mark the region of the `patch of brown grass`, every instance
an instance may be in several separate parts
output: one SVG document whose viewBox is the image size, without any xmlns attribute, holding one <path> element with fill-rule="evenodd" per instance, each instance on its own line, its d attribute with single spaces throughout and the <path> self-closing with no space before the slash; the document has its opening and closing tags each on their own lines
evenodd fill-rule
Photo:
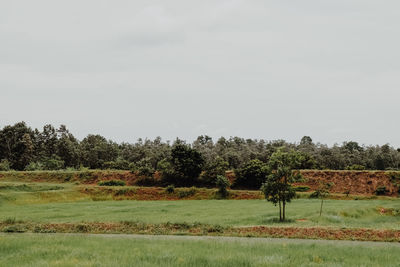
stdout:
<svg viewBox="0 0 400 267">
<path fill-rule="evenodd" d="M 242 227 L 225 227 L 217 225 L 212 225 L 196 223 L 189 224 L 185 223 L 175 223 L 149 224 L 138 222 L 100 223 L 95 222 L 69 223 L 38 223 L 14 221 L 4 221 L 0 223 L 0 232 L 11 232 L 18 233 L 22 232 L 45 233 L 74 233 L 117 234 L 139 234 L 162 235 L 197 235 L 255 237 L 289 238 L 312 239 L 339 240 L 376 241 L 396 242 L 400 242 L 400 230 L 353 229 L 355 228 L 342 229 L 315 227 L 270 227 L 264 226 Z"/>
</svg>

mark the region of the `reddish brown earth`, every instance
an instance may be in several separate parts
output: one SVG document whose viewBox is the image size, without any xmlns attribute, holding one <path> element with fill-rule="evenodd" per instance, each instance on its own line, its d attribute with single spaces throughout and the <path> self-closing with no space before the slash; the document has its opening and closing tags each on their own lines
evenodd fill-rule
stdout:
<svg viewBox="0 0 400 267">
<path fill-rule="evenodd" d="M 301 172 L 305 179 L 305 181 L 301 183 L 295 183 L 295 185 L 302 185 L 310 187 L 310 191 L 314 191 L 319 187 L 321 182 L 326 183 L 334 183 L 330 190 L 331 193 L 345 193 L 349 190 L 349 194 L 374 195 L 377 188 L 384 185 L 388 191 L 386 195 L 395 196 L 398 194 L 398 188 L 390 179 L 386 171 L 342 171 L 320 170 L 322 171 L 314 170 L 303 170 Z"/>
<path fill-rule="evenodd" d="M 315 191 L 320 185 L 320 183 L 332 183 L 331 193 L 338 193 L 342 194 L 347 192 L 352 195 L 363 195 L 370 196 L 374 195 L 377 188 L 383 186 L 387 189 L 386 195 L 391 196 L 397 196 L 399 188 L 396 184 L 400 184 L 400 172 L 395 172 L 398 177 L 398 181 L 392 182 L 389 176 L 389 172 L 379 171 L 344 171 L 322 170 L 302 170 L 301 172 L 305 178 L 304 182 L 293 184 L 311 187 L 308 191 Z M 0 172 L 0 179 L 16 181 L 37 182 L 74 182 L 82 184 L 95 185 L 100 181 L 113 180 L 120 180 L 125 181 L 127 185 L 161 186 L 161 178 L 159 173 L 156 173 L 154 179 L 144 179 L 129 171 L 107 170 L 89 170 L 87 171 L 46 171 L 24 172 Z M 228 171 L 225 176 L 233 183 L 235 179 L 234 172 Z"/>
<path fill-rule="evenodd" d="M 216 225 L 198 224 L 175 223 L 153 224 L 148 224 L 136 222 L 104 223 L 97 222 L 75 223 L 48 223 L 18 222 L 9 223 L 5 222 L 0 222 L 0 232 L 14 232 L 57 233 L 72 233 L 123 234 L 135 234 L 166 235 L 182 234 L 196 236 L 202 235 L 221 236 L 263 237 L 286 238 L 317 239 L 341 240 L 377 241 L 400 242 L 400 230 L 384 230 L 357 228 L 340 229 L 334 228 L 312 227 L 271 227 L 265 226 L 243 227 L 225 227 Z"/>
</svg>

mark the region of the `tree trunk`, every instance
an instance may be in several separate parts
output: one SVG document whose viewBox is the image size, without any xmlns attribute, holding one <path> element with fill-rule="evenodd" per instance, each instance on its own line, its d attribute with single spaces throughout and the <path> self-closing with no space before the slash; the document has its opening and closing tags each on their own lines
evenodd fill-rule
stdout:
<svg viewBox="0 0 400 267">
<path fill-rule="evenodd" d="M 323 201 L 323 197 L 321 200 L 320 213 L 320 217 L 322 213 Z"/>
<path fill-rule="evenodd" d="M 282 212 L 281 205 L 281 201 L 279 201 L 279 221 L 282 221 Z"/>
<path fill-rule="evenodd" d="M 285 207 L 286 203 L 284 199 L 283 201 L 283 205 L 282 214 L 282 221 L 285 221 Z"/>
</svg>

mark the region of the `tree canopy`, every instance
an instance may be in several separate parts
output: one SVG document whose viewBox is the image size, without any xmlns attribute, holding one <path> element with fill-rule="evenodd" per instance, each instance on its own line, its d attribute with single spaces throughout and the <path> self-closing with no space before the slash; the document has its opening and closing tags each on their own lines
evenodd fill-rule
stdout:
<svg viewBox="0 0 400 267">
<path fill-rule="evenodd" d="M 292 143 L 281 140 L 268 141 L 261 139 L 246 139 L 238 137 L 221 137 L 214 141 L 210 136 L 204 135 L 200 136 L 191 144 L 178 139 L 172 142 L 162 140 L 159 136 L 153 140 L 147 139 L 139 139 L 133 143 L 117 143 L 98 134 L 90 134 L 81 140 L 75 137 L 65 125 L 55 126 L 48 124 L 41 129 L 33 129 L 23 122 L 19 122 L 13 125 L 4 126 L 0 131 L 0 170 L 48 170 L 85 167 L 95 169 L 116 169 L 137 170 L 146 175 L 150 175 L 156 171 L 166 172 L 173 170 L 181 179 L 195 180 L 199 177 L 197 182 L 206 186 L 214 184 L 218 175 L 223 175 L 228 170 L 234 170 L 238 179 L 233 186 L 249 188 L 260 188 L 263 175 L 268 171 L 265 166 L 270 161 L 273 154 L 282 148 L 296 151 L 300 169 L 369 170 L 395 170 L 400 168 L 400 149 L 392 147 L 388 144 L 367 146 L 361 145 L 354 141 L 349 141 L 331 146 L 313 142 L 311 137 L 305 136 L 297 143 Z"/>
</svg>

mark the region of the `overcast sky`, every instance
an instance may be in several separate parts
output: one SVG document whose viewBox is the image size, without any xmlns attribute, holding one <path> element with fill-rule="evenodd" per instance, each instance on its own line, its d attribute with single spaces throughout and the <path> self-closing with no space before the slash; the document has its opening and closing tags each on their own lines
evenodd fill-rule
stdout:
<svg viewBox="0 0 400 267">
<path fill-rule="evenodd" d="M 135 142 L 139 137 L 171 139 L 178 137 L 191 141 L 203 133 L 216 138 L 223 136 L 239 136 L 247 138 L 280 139 L 299 141 L 302 136 L 309 135 L 317 142 L 331 144 L 348 140 L 358 141 L 362 144 L 390 144 L 400 147 L 400 1 L 388 0 L 306 0 L 300 1 L 272 0 L 204 0 L 200 1 L 174 0 L 165 1 L 141 0 L 71 0 L 65 1 L 47 0 L 0 0 L 0 127 L 23 120 L 31 126 L 40 128 L 47 123 L 56 125 L 65 124 L 80 139 L 90 133 L 98 133 L 117 141 Z"/>
</svg>

